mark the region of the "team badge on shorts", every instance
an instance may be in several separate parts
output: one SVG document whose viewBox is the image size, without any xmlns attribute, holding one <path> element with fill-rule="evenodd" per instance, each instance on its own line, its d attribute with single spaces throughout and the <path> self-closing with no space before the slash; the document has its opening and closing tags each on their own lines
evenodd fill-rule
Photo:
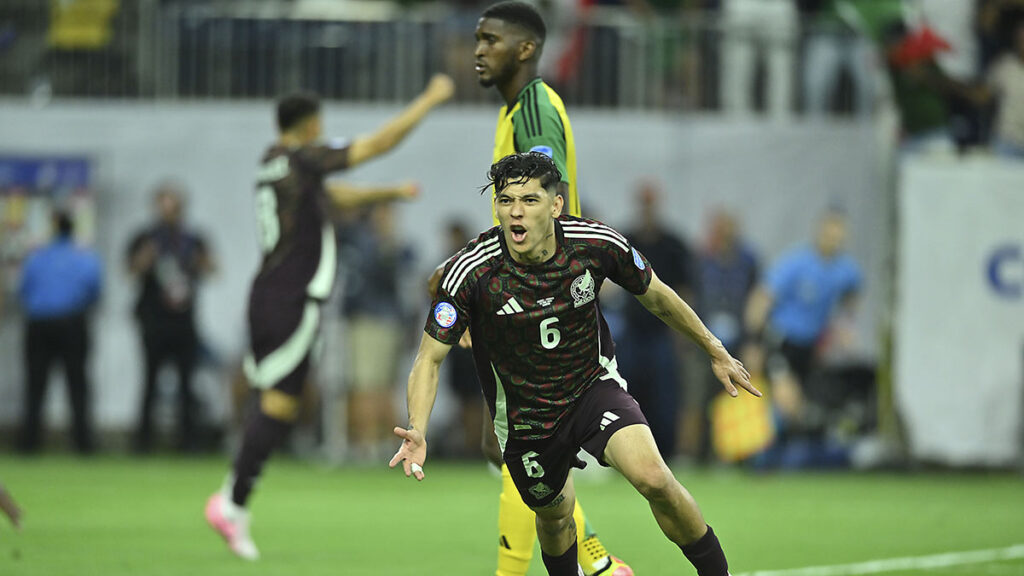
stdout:
<svg viewBox="0 0 1024 576">
<path fill-rule="evenodd" d="M 634 262 L 638 269 L 644 270 L 646 266 L 644 263 L 642 258 L 638 251 L 634 248 L 632 248 L 632 251 Z"/>
<path fill-rule="evenodd" d="M 548 486 L 542 482 L 540 482 L 530 487 L 528 490 L 533 497 L 540 500 L 553 493 L 553 490 Z"/>
<path fill-rule="evenodd" d="M 441 302 L 434 308 L 434 317 L 436 322 L 443 328 L 449 328 L 457 321 L 457 312 L 454 306 L 447 302 Z"/>
</svg>

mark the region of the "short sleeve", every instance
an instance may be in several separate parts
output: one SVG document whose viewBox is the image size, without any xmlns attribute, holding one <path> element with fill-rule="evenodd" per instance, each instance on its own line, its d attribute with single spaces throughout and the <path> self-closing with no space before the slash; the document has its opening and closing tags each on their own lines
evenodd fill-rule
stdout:
<svg viewBox="0 0 1024 576">
<path fill-rule="evenodd" d="M 641 295 L 646 293 L 652 279 L 653 271 L 649 261 L 621 235 L 614 239 L 604 243 L 604 261 L 607 267 L 605 271 L 606 277 L 616 284 L 635 295 Z"/>
<path fill-rule="evenodd" d="M 340 140 L 335 140 L 328 143 L 306 147 L 300 153 L 303 162 L 307 163 L 311 169 L 322 174 L 325 174 L 345 169 L 349 166 L 349 153 L 350 145 L 348 141 Z"/>
<path fill-rule="evenodd" d="M 552 158 L 562 175 L 562 182 L 569 183 L 569 174 L 567 170 L 567 152 L 563 126 L 556 110 L 548 106 L 533 108 L 532 115 L 525 109 L 521 109 L 514 118 L 514 130 L 516 149 L 523 153 L 532 151 L 541 152 Z"/>
<path fill-rule="evenodd" d="M 470 323 L 470 302 L 474 283 L 470 278 L 464 278 L 461 283 L 457 282 L 462 271 L 458 269 L 458 256 L 450 259 L 447 263 L 427 318 L 424 331 L 436 340 L 449 345 L 456 345 Z"/>
</svg>

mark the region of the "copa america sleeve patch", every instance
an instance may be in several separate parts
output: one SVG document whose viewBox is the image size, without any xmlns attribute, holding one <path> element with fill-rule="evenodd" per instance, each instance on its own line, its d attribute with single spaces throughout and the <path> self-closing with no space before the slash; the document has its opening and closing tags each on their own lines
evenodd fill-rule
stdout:
<svg viewBox="0 0 1024 576">
<path fill-rule="evenodd" d="M 553 149 L 549 146 L 539 145 L 533 147 L 528 151 L 533 152 L 540 152 L 553 159 Z"/>
<path fill-rule="evenodd" d="M 434 317 L 437 324 L 444 328 L 450 328 L 456 322 L 458 315 L 454 306 L 447 302 L 441 302 L 434 308 Z"/>
<path fill-rule="evenodd" d="M 632 251 L 634 262 L 638 269 L 644 270 L 646 266 L 639 252 L 634 248 L 632 248 Z"/>
</svg>

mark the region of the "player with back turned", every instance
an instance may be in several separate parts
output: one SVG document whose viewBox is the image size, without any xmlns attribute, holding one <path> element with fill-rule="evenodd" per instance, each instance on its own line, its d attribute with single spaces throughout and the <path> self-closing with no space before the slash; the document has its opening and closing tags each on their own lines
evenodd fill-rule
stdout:
<svg viewBox="0 0 1024 576">
<path fill-rule="evenodd" d="M 402 464 L 406 474 L 423 480 L 429 418 L 437 390 L 438 372 L 444 357 L 467 329 L 472 330 L 474 360 L 505 462 L 518 492 L 536 514 L 536 530 L 549 576 L 579 576 L 577 529 L 573 516 L 575 494 L 571 468 L 581 464 L 576 455 L 582 447 L 604 465 L 617 469 L 647 500 L 660 528 L 695 567 L 699 576 L 728 576 L 728 567 L 722 547 L 691 496 L 677 481 L 661 457 L 645 418 L 615 367 L 614 346 L 596 297 L 606 278 L 623 287 L 666 324 L 695 341 L 711 357 L 711 369 L 728 392 L 736 397 L 738 386 L 759 397 L 745 369 L 707 329 L 690 307 L 656 276 L 649 263 L 621 234 L 600 222 L 561 215 L 563 199 L 555 191 L 561 175 L 551 159 L 540 153 L 507 156 L 492 166 L 489 175 L 496 192 L 494 207 L 501 224 L 483 233 L 446 264 L 408 383 L 409 427 L 394 430 L 404 441 L 389 464 Z"/>
<path fill-rule="evenodd" d="M 232 473 L 219 491 L 210 497 L 205 510 L 208 523 L 225 538 L 230 549 L 240 557 L 254 561 L 260 555 L 249 534 L 248 498 L 270 454 L 286 436 L 298 414 L 300 396 L 310 368 L 321 321 L 321 307 L 332 291 L 338 265 L 334 228 L 328 217 L 328 207 L 348 208 L 374 202 L 414 198 L 419 191 L 415 183 L 392 186 L 356 186 L 324 180 L 330 173 L 353 167 L 394 149 L 433 108 L 450 98 L 455 89 L 450 77 L 439 75 L 432 78 L 425 91 L 394 118 L 371 135 L 356 138 L 349 143 L 321 144 L 322 123 L 318 98 L 299 93 L 280 100 L 276 109 L 280 138 L 265 152 L 257 177 L 255 196 L 263 259 L 251 290 L 248 313 L 250 350 L 244 365 L 249 382 L 260 394 L 258 410 L 250 415 Z"/>
</svg>

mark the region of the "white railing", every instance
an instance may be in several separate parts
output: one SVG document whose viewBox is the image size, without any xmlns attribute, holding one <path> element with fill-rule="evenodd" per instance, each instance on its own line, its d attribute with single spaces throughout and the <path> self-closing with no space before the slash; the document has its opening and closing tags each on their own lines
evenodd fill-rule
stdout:
<svg viewBox="0 0 1024 576">
<path fill-rule="evenodd" d="M 266 99 L 297 89 L 312 89 L 333 100 L 399 102 L 414 96 L 434 71 L 445 71 L 456 77 L 460 102 L 494 102 L 497 95 L 478 86 L 472 69 L 473 33 L 477 14 L 438 4 L 406 8 L 390 2 L 295 1 L 235 2 L 132 0 L 79 0 L 70 3 L 6 0 L 0 6 L 0 96 L 30 96 L 42 102 L 51 97 L 177 99 Z M 596 8 L 584 14 L 547 14 L 551 30 L 542 63 L 544 78 L 554 85 L 570 105 L 614 108 L 697 111 L 736 110 L 735 102 L 754 108 L 782 108 L 795 112 L 802 109 L 800 51 L 806 28 L 783 37 L 748 33 L 709 14 L 691 13 L 670 19 L 638 16 L 620 9 Z M 722 66 L 744 52 L 743 98 L 722 98 L 722 94 L 736 95 L 736 66 Z M 54 5 L 81 4 L 95 7 L 89 16 L 59 14 Z M 68 31 L 69 20 L 85 30 Z M 768 83 L 786 88 L 782 91 L 765 88 Z"/>
</svg>

